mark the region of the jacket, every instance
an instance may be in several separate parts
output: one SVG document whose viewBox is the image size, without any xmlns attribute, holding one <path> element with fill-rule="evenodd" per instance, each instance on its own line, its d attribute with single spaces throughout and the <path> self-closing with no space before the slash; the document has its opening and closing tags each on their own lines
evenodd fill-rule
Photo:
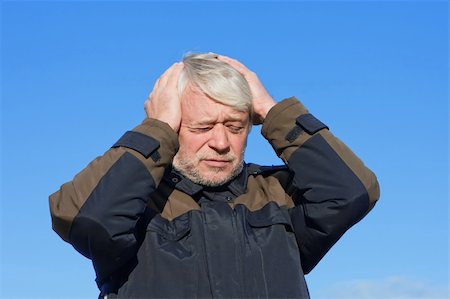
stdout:
<svg viewBox="0 0 450 299">
<path fill-rule="evenodd" d="M 49 197 L 53 229 L 83 255 L 92 260 L 101 296 L 112 298 L 310 298 L 304 278 L 347 230 L 365 216 L 379 198 L 379 187 L 376 177 L 350 149 L 339 140 L 295 98 L 288 98 L 275 105 L 269 112 L 263 124 L 262 133 L 286 165 L 275 167 L 265 167 L 247 163 L 240 175 L 221 188 L 204 188 L 189 181 L 171 168 L 171 162 L 178 149 L 177 135 L 166 123 L 153 119 L 147 119 L 131 131 L 126 132 L 106 153 L 93 161 L 70 181 Z"/>
</svg>

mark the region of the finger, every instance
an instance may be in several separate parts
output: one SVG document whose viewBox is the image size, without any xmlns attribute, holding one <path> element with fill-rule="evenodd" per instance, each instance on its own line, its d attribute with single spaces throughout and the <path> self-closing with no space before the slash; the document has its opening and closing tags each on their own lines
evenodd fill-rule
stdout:
<svg viewBox="0 0 450 299">
<path fill-rule="evenodd" d="M 160 84 L 160 78 L 158 78 L 153 87 L 153 90 L 156 90 Z"/>
<path fill-rule="evenodd" d="M 157 89 L 161 86 L 164 86 L 163 83 L 165 76 L 167 76 L 168 72 L 169 72 L 171 67 L 169 67 L 169 68 L 165 70 L 165 72 L 161 75 L 160 76 L 156 81 L 153 87 L 152 92 L 156 90 L 159 90 Z M 149 96 L 150 98 L 150 95 Z"/>
<path fill-rule="evenodd" d="M 181 62 L 175 64 L 171 72 L 168 76 L 168 79 L 166 83 L 168 88 L 176 88 L 177 86 L 179 76 L 182 71 L 184 67 L 184 64 Z"/>
<path fill-rule="evenodd" d="M 251 71 L 244 65 L 238 61 L 229 57 L 221 55 L 220 54 L 217 58 L 222 61 L 227 63 L 230 65 L 242 74 L 245 75 L 243 74 L 247 73 Z"/>
<path fill-rule="evenodd" d="M 155 83 L 153 87 L 153 88 L 148 95 L 147 99 L 150 99 L 153 93 L 155 93 L 158 89 L 160 85 L 160 78 L 158 78 Z"/>
<path fill-rule="evenodd" d="M 152 90 L 149 95 L 148 98 L 152 98 L 151 97 L 154 92 L 156 94 L 162 90 L 166 87 L 171 77 L 172 72 L 176 70 L 175 76 L 178 77 L 180 71 L 180 64 L 183 65 L 182 63 L 175 63 L 164 72 L 157 80 L 154 85 Z M 176 80 L 175 82 L 175 88 L 176 86 Z"/>
<path fill-rule="evenodd" d="M 159 79 L 160 82 L 159 83 L 160 86 L 165 86 L 170 75 L 177 63 L 175 63 L 170 67 L 163 73 Z"/>
</svg>

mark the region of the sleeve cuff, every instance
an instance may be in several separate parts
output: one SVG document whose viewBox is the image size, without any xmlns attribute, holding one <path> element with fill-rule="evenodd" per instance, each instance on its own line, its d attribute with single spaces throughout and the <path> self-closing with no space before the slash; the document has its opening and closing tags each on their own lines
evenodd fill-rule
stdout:
<svg viewBox="0 0 450 299">
<path fill-rule="evenodd" d="M 305 106 L 301 103 L 294 97 L 289 98 L 285 99 L 273 106 L 266 116 L 265 121 L 264 119 L 262 130 L 261 129 L 262 134 L 266 139 L 270 139 L 269 136 L 280 131 L 280 123 L 281 127 L 285 127 L 285 132 L 284 136 L 295 126 L 297 117 L 304 114 L 309 113 Z"/>
<path fill-rule="evenodd" d="M 309 139 L 313 135 L 327 127 L 321 122 L 308 112 L 307 108 L 299 101 L 295 97 L 291 97 L 280 102 L 273 107 L 268 113 L 263 123 L 261 133 L 270 143 L 280 158 L 287 163 L 291 155 Z"/>
<path fill-rule="evenodd" d="M 149 136 L 157 140 L 160 144 L 160 146 L 163 150 L 170 149 L 174 150 L 174 155 L 179 150 L 178 134 L 166 123 L 156 119 L 150 118 L 145 118 L 142 123 L 134 128 L 133 131 Z"/>
</svg>

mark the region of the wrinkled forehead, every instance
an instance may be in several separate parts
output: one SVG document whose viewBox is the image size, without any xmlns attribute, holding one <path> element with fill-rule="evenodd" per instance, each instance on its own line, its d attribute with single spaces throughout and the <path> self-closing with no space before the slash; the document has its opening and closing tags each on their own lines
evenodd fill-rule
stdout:
<svg viewBox="0 0 450 299">
<path fill-rule="evenodd" d="M 230 106 L 221 103 L 210 97 L 194 86 L 187 86 L 181 97 L 182 118 L 186 120 L 198 122 L 215 122 L 219 120 L 224 121 L 237 121 L 245 123 L 249 121 L 249 113 L 246 111 L 242 111 Z"/>
</svg>

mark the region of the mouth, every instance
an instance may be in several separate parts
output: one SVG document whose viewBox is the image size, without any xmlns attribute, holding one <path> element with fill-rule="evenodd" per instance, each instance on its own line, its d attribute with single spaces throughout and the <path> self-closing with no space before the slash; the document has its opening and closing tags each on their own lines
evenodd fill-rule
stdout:
<svg viewBox="0 0 450 299">
<path fill-rule="evenodd" d="M 215 159 L 206 159 L 202 160 L 207 166 L 214 167 L 222 168 L 227 166 L 228 165 L 232 162 L 231 160 Z"/>
</svg>

